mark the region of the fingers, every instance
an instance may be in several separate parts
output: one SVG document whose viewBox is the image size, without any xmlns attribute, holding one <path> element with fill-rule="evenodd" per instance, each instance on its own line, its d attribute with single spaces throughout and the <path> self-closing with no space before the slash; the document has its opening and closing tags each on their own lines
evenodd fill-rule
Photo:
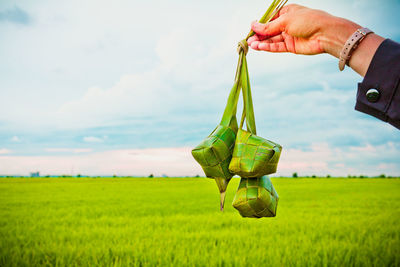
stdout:
<svg viewBox="0 0 400 267">
<path fill-rule="evenodd" d="M 259 39 L 259 40 L 263 40 L 267 38 L 267 36 L 260 34 L 255 33 Z M 259 21 L 254 21 L 251 23 L 251 27 L 252 29 L 253 25 L 257 23 L 259 24 L 261 24 L 257 22 Z M 264 25 L 263 23 L 262 25 Z"/>
<path fill-rule="evenodd" d="M 254 34 L 254 35 L 250 37 L 247 41 L 250 46 L 250 42 L 251 43 L 255 41 L 261 41 L 267 39 L 267 36 L 260 35 Z"/>
<path fill-rule="evenodd" d="M 258 46 L 260 42 L 258 41 L 254 41 L 256 42 L 248 43 L 251 48 L 255 50 L 259 50 L 258 47 Z"/>
<path fill-rule="evenodd" d="M 263 36 L 254 35 L 247 40 L 248 44 L 251 48 L 256 50 L 260 50 L 259 45 L 261 43 L 275 43 L 284 42 L 284 37 L 281 35 L 274 36 L 266 39 L 266 38 L 267 37 Z"/>
<path fill-rule="evenodd" d="M 264 24 L 257 22 L 252 23 L 251 27 L 254 32 L 259 35 L 267 36 L 274 36 L 279 34 L 284 31 L 286 23 L 286 17 L 287 16 L 283 15 L 266 24 Z"/>
<path fill-rule="evenodd" d="M 255 34 L 256 35 L 254 35 L 249 38 L 248 38 L 247 42 L 249 45 L 253 42 L 257 41 L 261 41 L 260 40 L 259 36 Z"/>
<path fill-rule="evenodd" d="M 301 32 L 295 22 L 301 22 L 305 20 L 304 17 L 307 12 L 300 11 L 308 8 L 295 4 L 291 4 L 283 7 L 271 21 L 265 24 L 257 22 L 252 22 L 251 28 L 255 34 L 255 35 L 248 39 L 248 44 L 252 49 L 273 52 L 280 52 L 303 53 L 298 44 L 300 39 L 304 42 L 308 40 L 304 34 L 309 34 L 307 33 Z M 296 15 L 304 15 L 300 17 Z"/>
<path fill-rule="evenodd" d="M 296 53 L 295 41 L 293 37 L 288 34 L 284 32 L 281 34 L 282 40 L 285 44 L 288 51 L 289 52 Z"/>
<path fill-rule="evenodd" d="M 254 38 L 249 44 L 250 47 L 255 50 L 261 50 L 271 52 L 287 52 L 296 53 L 296 50 L 295 41 L 293 37 L 283 32 L 282 34 L 269 38 L 262 40 L 258 38 Z"/>
<path fill-rule="evenodd" d="M 255 50 L 261 50 L 271 52 L 289 52 L 288 50 L 285 42 L 277 42 L 275 43 L 263 41 L 262 42 L 258 42 L 252 43 L 251 48 Z"/>
<path fill-rule="evenodd" d="M 259 38 L 261 37 L 256 34 L 254 34 L 254 35 L 250 37 L 247 41 L 247 42 L 249 46 L 250 47 L 257 50 L 258 46 L 258 44 L 262 39 Z"/>
<path fill-rule="evenodd" d="M 286 45 L 284 42 L 270 43 L 264 42 L 260 42 L 258 45 L 258 49 L 256 50 L 260 50 L 272 52 L 288 52 L 287 47 L 286 49 Z"/>
<path fill-rule="evenodd" d="M 260 36 L 255 35 L 251 38 L 249 38 L 248 43 L 251 48 L 255 50 L 261 50 L 271 52 L 290 52 L 290 48 L 289 50 L 287 46 L 287 41 L 283 35 L 285 33 L 262 40 L 258 37 Z"/>
<path fill-rule="evenodd" d="M 285 33 L 282 33 L 282 34 L 271 37 L 267 39 L 263 40 L 264 42 L 273 43 L 282 42 L 284 41 L 284 37 L 283 34 Z"/>
</svg>

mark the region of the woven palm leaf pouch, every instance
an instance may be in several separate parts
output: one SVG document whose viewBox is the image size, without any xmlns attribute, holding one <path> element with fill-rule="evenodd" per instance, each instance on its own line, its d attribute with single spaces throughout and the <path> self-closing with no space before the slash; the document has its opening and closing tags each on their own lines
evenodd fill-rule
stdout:
<svg viewBox="0 0 400 267">
<path fill-rule="evenodd" d="M 240 78 L 242 87 L 244 106 L 244 108 L 240 125 L 236 138 L 235 145 L 231 161 L 229 167 L 229 171 L 244 178 L 255 178 L 274 173 L 276 172 L 282 148 L 279 144 L 263 138 L 256 135 L 256 130 L 253 106 L 248 72 L 246 59 L 244 56 Z M 246 120 L 247 131 L 242 129 L 243 128 L 244 120 Z"/>
<path fill-rule="evenodd" d="M 273 186 L 271 181 L 268 176 L 264 176 L 257 178 L 241 178 L 241 180 L 232 204 L 234 208 L 236 208 L 243 217 L 261 218 L 262 217 L 272 217 L 276 216 L 277 205 L 279 197 Z"/>
<path fill-rule="evenodd" d="M 223 209 L 225 198 L 225 193 L 229 182 L 233 175 L 229 170 L 229 164 L 231 160 L 237 132 L 238 129 L 236 115 L 237 106 L 240 93 L 239 70 L 237 70 L 235 81 L 230 93 L 220 124 L 213 130 L 211 134 L 192 150 L 192 154 L 195 159 L 201 166 L 207 178 L 214 178 L 220 192 L 220 208 Z M 239 63 L 243 58 L 239 57 Z M 238 67 L 242 64 L 238 63 Z"/>
</svg>

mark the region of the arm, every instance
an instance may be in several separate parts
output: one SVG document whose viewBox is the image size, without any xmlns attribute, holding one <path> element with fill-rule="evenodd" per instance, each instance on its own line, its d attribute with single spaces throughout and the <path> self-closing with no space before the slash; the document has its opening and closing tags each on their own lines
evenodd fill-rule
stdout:
<svg viewBox="0 0 400 267">
<path fill-rule="evenodd" d="M 358 29 L 363 27 L 353 22 L 339 17 L 333 16 L 323 11 L 311 9 L 301 6 L 292 4 L 284 7 L 274 19 L 267 24 L 252 22 L 252 29 L 256 34 L 248 39 L 249 46 L 254 49 L 272 52 L 288 52 L 299 54 L 313 55 L 323 53 L 327 53 L 339 59 L 339 54 L 348 38 Z M 375 34 L 368 34 L 353 53 L 348 63 L 350 67 L 362 76 L 366 76 L 363 82 L 359 84 L 356 109 L 388 122 L 400 129 L 400 45 Z M 377 101 L 373 102 L 365 94 L 372 88 L 377 89 L 380 95 Z"/>
<path fill-rule="evenodd" d="M 248 40 L 249 46 L 254 49 L 275 52 L 289 52 L 297 54 L 302 54 L 311 55 L 323 53 L 328 53 L 337 58 L 347 39 L 358 29 L 363 27 L 353 22 L 339 17 L 333 16 L 323 11 L 311 9 L 301 6 L 293 4 L 285 6 L 274 20 L 267 24 L 262 24 L 255 21 L 252 25 L 252 29 L 256 34 Z M 352 68 L 362 76 L 365 76 L 369 65 L 375 52 L 384 39 L 376 34 L 370 34 L 365 38 L 354 52 L 349 62 L 350 67 Z"/>
</svg>

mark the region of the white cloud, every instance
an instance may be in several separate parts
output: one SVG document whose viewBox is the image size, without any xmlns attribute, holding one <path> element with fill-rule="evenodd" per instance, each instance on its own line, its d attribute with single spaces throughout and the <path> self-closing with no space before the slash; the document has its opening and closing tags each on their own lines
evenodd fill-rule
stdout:
<svg viewBox="0 0 400 267">
<path fill-rule="evenodd" d="M 168 148 L 116 150 L 79 155 L 63 156 L 0 156 L 0 174 L 17 174 L 26 175 L 32 170 L 38 170 L 43 174 L 66 174 L 107 175 L 117 174 L 118 175 L 141 175 L 146 176 L 152 173 L 156 175 L 168 174 L 170 176 L 180 176 L 202 174 L 202 170 L 195 162 L 190 153 L 191 148 Z M 19 165 L 11 165 L 17 163 Z M 70 172 L 74 169 L 74 173 Z"/>
<path fill-rule="evenodd" d="M 3 154 L 10 154 L 11 152 L 11 150 L 4 148 L 0 148 L 0 155 Z"/>
<path fill-rule="evenodd" d="M 261 16 L 268 4 L 259 0 L 249 5 L 244 3 L 205 1 L 200 2 L 162 1 L 149 2 L 125 1 L 111 7 L 107 2 L 92 2 L 70 1 L 57 4 L 47 0 L 37 3 L 26 2 L 21 7 L 34 17 L 37 23 L 22 31 L 3 26 L 5 41 L 1 44 L 6 54 L 0 54 L 5 69 L 11 72 L 8 79 L 2 79 L 0 95 L 0 119 L 21 127 L 40 128 L 45 125 L 51 128 L 87 128 L 112 124 L 128 115 L 137 117 L 163 114 L 183 103 L 187 105 L 216 105 L 215 96 L 223 96 L 232 82 L 237 57 L 235 44 L 248 33 L 250 22 Z M 304 57 L 251 51 L 248 56 L 250 72 L 253 80 L 259 75 L 272 76 L 272 85 L 279 75 L 283 76 L 294 70 L 302 77 L 306 77 L 310 66 L 325 63 L 336 67 L 336 60 L 325 57 Z M 357 20 L 367 19 L 384 24 L 380 16 L 365 16 L 365 11 L 374 12 L 376 8 L 384 9 L 391 5 L 378 5 L 371 1 L 352 1 L 352 5 L 357 7 L 356 11 L 345 8 L 347 1 L 342 0 L 334 2 L 300 0 L 300 4 L 322 9 Z M 27 70 L 36 78 L 17 81 L 16 77 Z M 22 39 L 30 43 L 30 49 L 25 49 Z M 27 59 L 19 64 L 14 63 L 21 57 Z M 158 20 L 147 20 L 150 15 Z M 154 10 L 154 4 L 160 8 Z M 41 81 L 32 85 L 32 81 Z M 17 100 L 20 105 L 13 105 Z"/>
<path fill-rule="evenodd" d="M 309 150 L 292 149 L 284 150 L 281 157 L 278 174 L 289 175 L 293 172 L 297 172 L 303 175 L 309 175 L 313 174 L 320 175 L 325 175 L 329 174 L 339 176 L 346 176 L 349 174 L 355 175 L 359 174 L 376 175 L 383 173 L 395 176 L 400 174 L 400 154 L 399 145 L 389 142 L 388 143 L 376 146 L 368 144 L 364 146 L 336 147 L 329 146 L 327 143 L 314 143 Z M 385 163 L 387 161 L 393 163 Z M 384 150 L 384 156 L 382 153 Z"/>
<path fill-rule="evenodd" d="M 48 152 L 65 153 L 88 153 L 92 151 L 92 149 L 88 148 L 46 148 L 45 151 Z"/>
<path fill-rule="evenodd" d="M 81 133 L 81 129 L 100 127 L 104 134 L 109 134 L 111 127 L 117 125 L 143 136 L 148 132 L 155 133 L 139 145 L 146 146 L 152 143 L 159 133 L 169 131 L 173 120 L 173 127 L 194 128 L 187 132 L 196 132 L 197 122 L 211 121 L 222 115 L 211 111 L 223 109 L 233 78 L 237 58 L 236 43 L 248 33 L 250 21 L 260 17 L 267 5 L 266 1 L 256 0 L 250 5 L 243 2 L 227 1 L 123 1 L 117 5 L 111 5 L 107 2 L 70 0 L 60 3 L 46 1 L 21 3 L 21 7 L 33 16 L 35 23 L 22 29 L 0 24 L 3 39 L 0 45 L 0 66 L 3 76 L 0 81 L 0 129 L 5 137 L 17 134 L 38 146 L 37 140 L 58 148 L 50 148 L 46 152 L 91 153 L 75 148 L 65 150 L 64 146 L 79 147 L 82 142 L 107 144 L 105 136 L 98 136 L 92 131 Z M 341 74 L 337 69 L 337 60 L 327 55 L 312 57 L 264 53 L 251 50 L 248 55 L 249 70 L 253 87 L 257 124 L 261 135 L 277 141 L 285 147 L 281 167 L 282 172 L 300 171 L 316 173 L 350 172 L 352 167 L 345 163 L 335 162 L 334 153 L 346 151 L 353 155 L 365 153 L 341 148 L 337 151 L 325 143 L 336 138 L 346 140 L 352 138 L 361 143 L 399 142 L 398 130 L 381 122 L 356 115 L 353 109 L 356 92 L 356 83 L 361 79 L 348 69 Z M 382 12 L 398 5 L 364 0 L 350 1 L 340 0 L 335 2 L 299 0 L 300 3 L 352 19 L 386 36 L 398 32 L 400 28 L 385 19 L 392 13 Z M 93 153 L 79 159 L 83 163 L 75 162 L 76 157 L 61 155 L 53 159 L 38 157 L 19 158 L 34 162 L 46 162 L 67 172 L 63 159 L 95 174 L 97 169 L 90 163 L 117 152 L 110 145 L 104 155 Z M 364 169 L 374 172 L 379 169 L 398 170 L 389 161 L 370 168 L 361 159 L 373 158 L 373 153 L 367 151 L 354 167 L 354 172 L 360 172 Z M 65 129 L 79 131 L 80 138 L 72 139 L 75 144 L 66 144 L 64 139 L 53 138 Z M 18 143 L 22 139 L 17 136 L 3 141 L 0 146 L 9 147 L 7 141 Z M 118 173 L 117 165 L 105 165 L 103 171 Z M 311 151 L 292 149 L 296 145 L 309 146 L 313 142 Z M 43 139 L 45 132 L 53 135 L 48 140 L 58 140 L 51 144 Z M 131 125 L 131 120 L 147 126 L 141 128 Z M 121 166 L 122 171 L 136 171 L 127 165 Z M 146 156 L 148 160 L 158 166 L 163 164 Z M 193 167 L 181 167 L 190 174 Z M 28 138 L 33 131 L 38 138 Z M 114 141 L 118 147 L 125 141 Z M 18 152 L 12 147 L 14 156 Z M 155 16 L 158 20 L 148 20 Z"/>
<path fill-rule="evenodd" d="M 83 141 L 85 142 L 92 143 L 103 143 L 107 137 L 108 136 L 103 136 L 102 138 L 93 136 L 85 136 L 87 137 L 83 137 Z"/>
<path fill-rule="evenodd" d="M 119 82 L 109 89 L 103 89 L 96 87 L 92 87 L 80 98 L 69 102 L 62 105 L 56 114 L 60 120 L 59 127 L 70 127 L 74 128 L 79 127 L 89 127 L 102 126 L 113 123 L 116 119 L 128 116 L 145 116 L 162 113 L 166 108 L 170 107 L 170 100 L 173 100 L 171 91 L 157 70 L 140 74 L 126 75 L 121 78 Z"/>
<path fill-rule="evenodd" d="M 192 148 L 186 147 L 171 148 L 129 149 L 89 153 L 82 155 L 36 156 L 0 156 L 0 174 L 27 174 L 33 170 L 38 170 L 43 174 L 63 174 L 110 175 L 114 174 L 121 175 L 147 176 L 152 173 L 158 176 L 165 174 L 172 176 L 185 176 L 204 175 L 202 169 L 192 157 L 190 152 Z M 367 145 L 362 147 L 338 148 L 332 147 L 325 143 L 313 144 L 310 150 L 291 149 L 283 150 L 276 175 L 282 175 L 291 176 L 293 172 L 297 172 L 301 175 L 328 175 L 341 176 L 366 174 L 371 175 L 378 175 L 382 173 L 393 176 L 400 175 L 400 164 L 394 160 L 400 158 L 400 151 L 395 144 L 389 143 L 378 146 Z M 381 151 L 386 151 L 383 156 Z"/>
<path fill-rule="evenodd" d="M 21 142 L 21 139 L 17 136 L 13 136 L 11 139 L 12 142 L 18 142 L 16 143 Z"/>
</svg>

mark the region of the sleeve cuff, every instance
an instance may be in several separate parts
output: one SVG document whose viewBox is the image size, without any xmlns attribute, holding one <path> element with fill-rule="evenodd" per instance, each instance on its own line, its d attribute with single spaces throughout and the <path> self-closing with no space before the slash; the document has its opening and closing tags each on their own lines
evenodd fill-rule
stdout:
<svg viewBox="0 0 400 267">
<path fill-rule="evenodd" d="M 355 108 L 357 110 L 370 115 L 387 122 L 400 129 L 400 91 L 399 87 L 400 73 L 400 44 L 397 43 L 387 38 L 378 48 L 369 66 L 367 73 L 362 82 L 358 84 L 357 100 Z M 371 89 L 376 89 L 379 93 L 378 98 L 371 99 L 371 97 L 367 97 L 367 92 Z"/>
</svg>

